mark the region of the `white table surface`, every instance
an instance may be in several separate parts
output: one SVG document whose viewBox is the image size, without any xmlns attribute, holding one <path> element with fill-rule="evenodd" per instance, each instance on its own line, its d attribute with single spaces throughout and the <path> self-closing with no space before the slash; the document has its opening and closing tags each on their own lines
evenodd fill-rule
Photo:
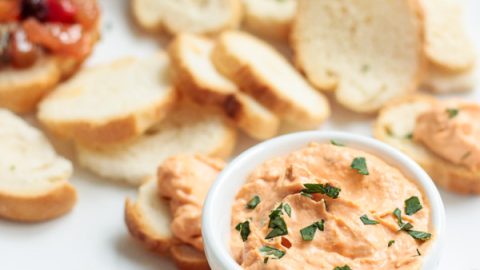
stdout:
<svg viewBox="0 0 480 270">
<path fill-rule="evenodd" d="M 0 220 L 0 270 L 52 269 L 156 269 L 171 270 L 175 269 L 171 261 L 146 251 L 140 244 L 129 236 L 123 221 L 124 201 L 126 197 L 135 195 L 135 188 L 100 179 L 77 168 L 72 181 L 79 191 L 79 202 L 70 214 L 49 222 L 37 224 L 21 224 Z M 480 270 L 480 197 L 461 197 L 442 190 L 441 194 L 446 207 L 447 219 L 447 233 L 443 256 L 440 265 L 440 270 Z M 104 0 L 100 2 L 103 7 L 102 38 L 88 64 L 105 62 L 126 55 L 148 56 L 159 48 L 165 41 L 139 32 L 132 23 L 128 9 L 127 0 Z M 372 118 L 350 112 L 333 105 L 333 117 L 320 129 L 347 131 L 371 136 Z M 480 0 L 460 0 L 466 7 L 466 24 L 480 52 Z M 243 137 L 236 152 L 242 151 L 254 142 Z M 464 96 L 480 102 L 480 84 L 475 91 Z"/>
</svg>

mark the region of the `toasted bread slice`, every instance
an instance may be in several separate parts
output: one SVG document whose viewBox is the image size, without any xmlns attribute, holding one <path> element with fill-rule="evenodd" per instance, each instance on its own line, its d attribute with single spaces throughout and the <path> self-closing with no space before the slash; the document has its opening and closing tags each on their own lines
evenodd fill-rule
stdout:
<svg viewBox="0 0 480 270">
<path fill-rule="evenodd" d="M 389 103 L 386 107 L 382 109 L 374 126 L 374 136 L 378 139 L 387 143 L 397 148 L 408 155 L 423 167 L 436 183 L 439 186 L 451 191 L 464 194 L 480 194 L 480 171 L 471 171 L 465 167 L 456 165 L 438 156 L 422 145 L 412 140 L 409 135 L 413 132 L 417 116 L 434 106 L 437 101 L 435 98 L 424 95 L 414 95 Z"/>
<path fill-rule="evenodd" d="M 478 75 L 476 73 L 476 68 L 461 72 L 447 72 L 432 65 L 429 65 L 426 76 L 423 78 L 422 86 L 427 89 L 436 93 L 450 93 L 470 91 L 475 87 Z"/>
<path fill-rule="evenodd" d="M 408 94 L 417 89 L 423 68 L 423 46 L 422 31 L 423 27 L 420 14 L 420 10 L 415 0 L 398 0 L 388 1 L 378 0 L 366 1 L 344 0 L 299 0 L 297 12 L 292 29 L 292 43 L 295 53 L 296 63 L 305 73 L 308 79 L 318 88 L 325 91 L 335 91 L 336 98 L 341 104 L 350 109 L 358 112 L 375 112 L 388 101 Z"/>
<path fill-rule="evenodd" d="M 173 259 L 175 263 L 179 270 L 209 270 L 210 268 L 204 252 L 201 252 L 189 245 L 183 244 L 177 244 L 173 245 L 170 251 Z"/>
<path fill-rule="evenodd" d="M 134 17 L 139 26 L 148 31 L 154 31 L 165 30 L 172 34 L 177 34 L 183 32 L 205 34 L 214 34 L 227 29 L 236 28 L 239 24 L 242 17 L 242 8 L 240 0 L 205 0 L 201 1 L 195 0 L 178 1 L 160 0 L 130 0 L 132 5 L 131 9 Z"/>
<path fill-rule="evenodd" d="M 170 227 L 172 219 L 169 208 L 168 201 L 161 198 L 158 194 L 157 179 L 151 178 L 140 186 L 136 203 L 127 198 L 125 206 L 125 221 L 129 231 L 132 236 L 137 239 L 148 249 L 160 255 L 170 255 L 181 270 L 194 270 L 209 269 L 207 260 L 203 252 L 201 252 L 187 244 L 183 244 L 173 237 Z"/>
<path fill-rule="evenodd" d="M 153 251 L 162 255 L 168 254 L 173 242 L 173 236 L 170 228 L 170 224 L 172 220 L 168 203 L 166 200 L 162 199 L 158 193 L 157 181 L 155 178 L 151 178 L 139 187 L 136 203 L 127 198 L 125 205 L 125 221 L 131 235 L 141 241 L 148 249 Z"/>
<path fill-rule="evenodd" d="M 263 1 L 255 0 L 244 0 L 245 12 L 245 17 L 244 21 L 246 28 L 250 31 L 269 38 L 284 40 L 288 39 L 292 21 L 296 12 L 297 0 L 261 0 Z"/>
<path fill-rule="evenodd" d="M 275 115 L 258 103 L 252 98 L 240 92 L 236 85 L 218 72 L 211 61 L 210 56 L 214 47 L 214 43 L 208 39 L 202 37 L 189 34 L 181 34 L 173 41 L 169 51 L 175 76 L 175 83 L 178 88 L 198 104 L 217 107 L 228 117 L 232 119 L 241 129 L 253 138 L 262 139 L 269 138 L 277 134 L 279 126 L 279 119 Z"/>
<path fill-rule="evenodd" d="M 458 1 L 452 0 L 421 0 L 420 2 L 424 10 L 425 16 L 425 50 L 429 62 L 436 66 L 437 69 L 441 69 L 452 72 L 464 72 L 470 70 L 474 64 L 475 60 L 475 50 L 472 42 L 467 35 L 462 18 L 462 9 Z"/>
<path fill-rule="evenodd" d="M 141 59 L 127 58 L 108 64 L 82 70 L 75 77 L 58 87 L 39 104 L 38 118 L 46 127 L 59 136 L 71 139 L 86 145 L 99 145 L 120 144 L 137 137 L 164 117 L 166 113 L 175 100 L 176 95 L 170 81 L 168 57 L 164 54 L 158 54 L 148 59 Z"/>
<path fill-rule="evenodd" d="M 125 181 L 135 185 L 141 184 L 144 180 L 155 176 L 157 167 L 167 158 L 172 155 L 186 153 L 197 153 L 224 158 L 230 155 L 236 143 L 236 131 L 232 124 L 222 116 L 193 104 L 182 103 L 170 113 L 166 119 L 150 129 L 145 134 L 130 142 L 120 145 L 110 147 L 92 148 L 77 145 L 77 153 L 80 164 L 101 176 L 112 179 Z"/>
<path fill-rule="evenodd" d="M 76 189 L 67 182 L 72 173 L 72 164 L 67 160 L 58 156 L 44 135 L 35 128 L 29 125 L 20 118 L 6 110 L 0 108 L 0 217 L 13 220 L 30 222 L 48 220 L 64 214 L 72 208 L 76 201 Z"/>
<path fill-rule="evenodd" d="M 283 120 L 304 128 L 318 127 L 330 114 L 329 105 L 325 97 L 309 85 L 304 79 L 288 62 L 283 56 L 267 43 L 246 33 L 235 31 L 221 33 L 212 54 L 212 60 L 219 71 L 238 85 L 241 90 L 256 98 L 259 102 L 279 116 Z"/>
</svg>

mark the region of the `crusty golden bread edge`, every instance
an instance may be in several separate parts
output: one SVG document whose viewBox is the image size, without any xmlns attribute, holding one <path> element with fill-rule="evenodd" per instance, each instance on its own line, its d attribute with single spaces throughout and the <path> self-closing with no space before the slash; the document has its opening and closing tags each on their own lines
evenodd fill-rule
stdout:
<svg viewBox="0 0 480 270">
<path fill-rule="evenodd" d="M 0 191 L 0 217 L 1 217 L 15 221 L 28 222 L 37 222 L 49 220 L 65 214 L 71 210 L 75 204 L 77 199 L 77 193 L 75 188 L 65 180 L 61 183 L 57 184 L 47 191 L 34 194 L 17 194 L 1 190 Z"/>
</svg>

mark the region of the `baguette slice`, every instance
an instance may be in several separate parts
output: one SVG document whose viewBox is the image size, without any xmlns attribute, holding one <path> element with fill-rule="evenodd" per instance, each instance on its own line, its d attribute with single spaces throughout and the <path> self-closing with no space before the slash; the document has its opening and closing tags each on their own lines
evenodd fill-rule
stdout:
<svg viewBox="0 0 480 270">
<path fill-rule="evenodd" d="M 212 106 L 219 108 L 226 116 L 230 118 L 245 132 L 253 138 L 262 139 L 269 138 L 277 134 L 279 126 L 279 120 L 275 115 L 258 103 L 252 98 L 240 92 L 236 85 L 218 72 L 211 61 L 210 56 L 214 47 L 214 43 L 208 39 L 188 34 L 181 34 L 173 41 L 169 51 L 175 76 L 176 86 L 184 93 L 197 103 L 201 105 Z"/>
<path fill-rule="evenodd" d="M 425 32 L 426 40 L 425 49 L 428 60 L 439 69 L 451 72 L 461 73 L 472 69 L 475 61 L 475 51 L 473 43 L 469 38 L 464 26 L 462 19 L 463 14 L 462 9 L 458 1 L 452 0 L 421 0 L 425 15 Z"/>
<path fill-rule="evenodd" d="M 236 28 L 239 24 L 242 17 L 242 8 L 240 0 L 205 0 L 201 1 L 195 0 L 169 1 L 171 0 L 130 0 L 132 5 L 132 11 L 135 19 L 139 26 L 148 31 L 159 31 L 163 29 L 172 34 L 178 34 L 182 32 L 205 34 L 214 34 L 222 31 L 226 29 Z"/>
<path fill-rule="evenodd" d="M 221 34 L 213 51 L 212 60 L 219 71 L 238 85 L 240 89 L 254 97 L 262 104 L 287 122 L 293 123 L 303 128 L 312 128 L 317 127 L 328 118 L 330 111 L 329 105 L 325 97 L 310 86 L 298 72 L 269 44 L 246 33 L 235 31 L 231 31 Z"/>
<path fill-rule="evenodd" d="M 462 166 L 456 165 L 438 156 L 422 145 L 410 139 L 408 135 L 411 134 L 414 129 L 417 116 L 434 106 L 437 100 L 431 96 L 421 95 L 413 95 L 390 103 L 382 109 L 374 126 L 374 136 L 378 139 L 387 143 L 397 148 L 409 156 L 422 166 L 425 170 L 439 186 L 447 190 L 464 194 L 480 194 L 480 171 L 472 171 Z"/>
<path fill-rule="evenodd" d="M 394 0 L 390 1 L 378 0 L 365 1 L 347 0 L 299 0 L 297 14 L 292 31 L 292 43 L 295 53 L 296 63 L 306 74 L 307 78 L 318 88 L 325 91 L 335 91 L 336 98 L 341 104 L 350 109 L 358 112 L 375 112 L 388 101 L 408 94 L 417 88 L 423 67 L 423 48 L 422 31 L 423 27 L 419 8 L 415 0 Z"/>
<path fill-rule="evenodd" d="M 6 110 L 0 108 L 0 217 L 18 221 L 33 222 L 51 219 L 67 213 L 74 205 L 76 201 L 76 189 L 67 182 L 72 173 L 72 164 L 67 160 L 58 156 L 46 138 L 41 132 L 29 125 L 20 118 Z"/>
<path fill-rule="evenodd" d="M 162 255 L 168 254 L 173 242 L 173 235 L 170 228 L 170 224 L 172 219 L 167 201 L 163 199 L 159 196 L 157 182 L 155 178 L 151 178 L 139 187 L 138 194 L 136 203 L 127 198 L 125 205 L 125 221 L 128 229 L 131 235 L 142 242 L 148 249 Z"/>
<path fill-rule="evenodd" d="M 130 142 L 112 147 L 92 148 L 77 145 L 77 155 L 80 164 L 97 174 L 104 177 L 117 180 L 122 180 L 135 185 L 141 184 L 144 180 L 155 176 L 157 168 L 167 157 L 178 154 L 199 153 L 211 156 L 226 158 L 231 154 L 236 142 L 236 129 L 220 115 L 190 103 L 182 103 L 170 113 L 166 119 L 149 130 L 145 134 Z"/>
<path fill-rule="evenodd" d="M 297 0 L 244 0 L 245 12 L 245 26 L 250 31 L 269 38 L 284 40 L 288 39 L 292 21 L 296 12 Z"/>
<path fill-rule="evenodd" d="M 450 93 L 463 92 L 472 90 L 475 86 L 478 79 L 477 70 L 473 68 L 469 70 L 461 72 L 447 72 L 432 65 L 429 65 L 426 75 L 422 83 L 423 87 L 433 92 L 438 93 Z"/>
<path fill-rule="evenodd" d="M 60 86 L 40 103 L 38 115 L 39 120 L 54 133 L 62 137 L 69 138 L 86 145 L 97 145 L 120 144 L 137 137 L 164 117 L 167 111 L 176 99 L 174 88 L 170 85 L 169 70 L 169 60 L 165 54 L 158 54 L 148 59 L 141 59 L 127 58 L 108 64 L 82 70 L 73 78 Z"/>
<path fill-rule="evenodd" d="M 127 198 L 125 206 L 125 219 L 127 227 L 131 235 L 142 243 L 148 249 L 160 255 L 170 255 L 173 259 L 180 270 L 208 270 L 209 268 L 205 255 L 201 252 L 188 245 L 181 243 L 173 237 L 170 227 L 172 219 L 167 201 L 161 198 L 158 194 L 157 179 L 151 178 L 140 186 L 136 203 Z"/>
</svg>

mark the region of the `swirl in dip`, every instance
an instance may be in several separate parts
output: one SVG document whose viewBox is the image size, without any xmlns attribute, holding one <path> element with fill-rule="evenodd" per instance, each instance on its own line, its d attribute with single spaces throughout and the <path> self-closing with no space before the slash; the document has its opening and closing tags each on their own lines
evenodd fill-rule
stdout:
<svg viewBox="0 0 480 270">
<path fill-rule="evenodd" d="M 420 269 L 422 261 L 422 257 L 428 250 L 428 240 L 432 238 L 429 203 L 420 188 L 398 170 L 376 157 L 365 152 L 353 149 L 332 140 L 332 144 L 311 144 L 307 147 L 293 152 L 288 155 L 266 161 L 256 168 L 238 193 L 232 208 L 232 236 L 230 244 L 232 253 L 236 261 L 245 269 L 325 269 L 329 270 L 392 269 Z"/>
</svg>

